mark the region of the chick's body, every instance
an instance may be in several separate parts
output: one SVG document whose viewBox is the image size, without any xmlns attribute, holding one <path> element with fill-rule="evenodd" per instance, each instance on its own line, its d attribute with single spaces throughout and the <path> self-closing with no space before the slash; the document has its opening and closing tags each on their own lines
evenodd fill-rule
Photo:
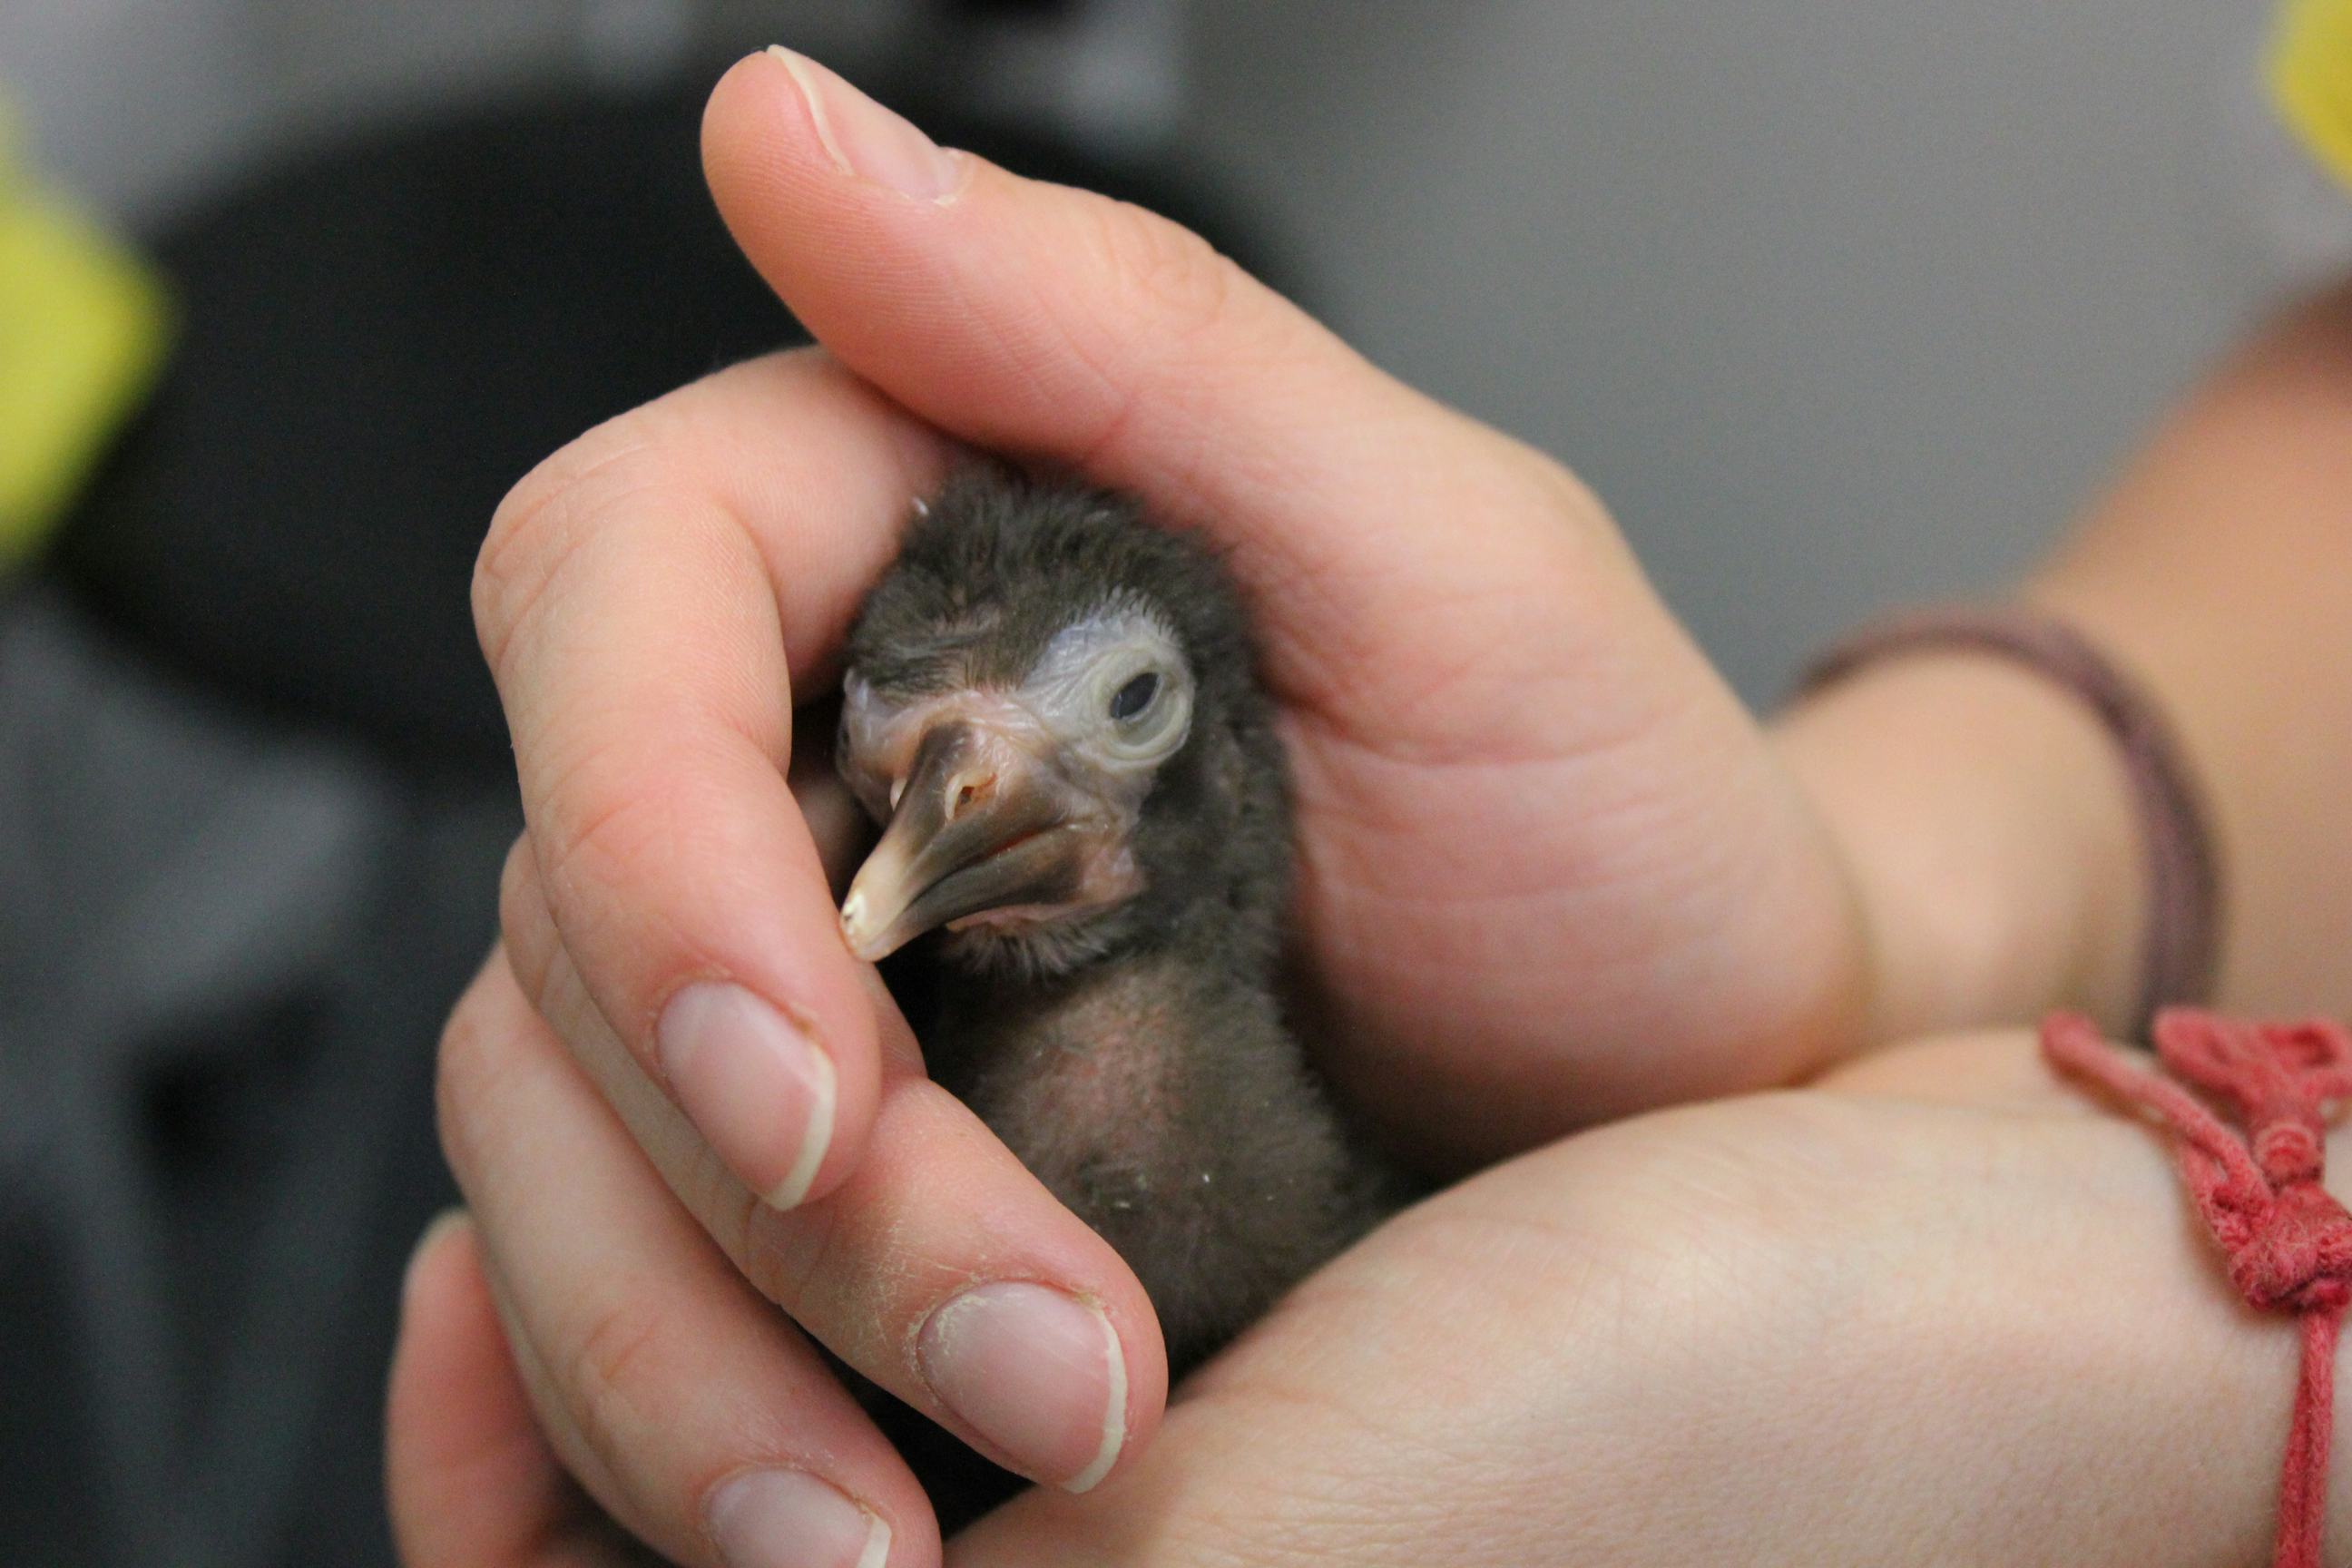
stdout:
<svg viewBox="0 0 2352 1568">
<path fill-rule="evenodd" d="M 1257 683 L 1240 603 L 1214 558 L 1104 493 L 976 468 L 959 476 L 912 526 L 898 561 L 872 593 L 851 636 L 842 772 L 887 828 L 843 908 L 853 945 L 873 956 L 939 924 L 936 1016 L 924 1036 L 931 1071 L 971 1105 L 1051 1191 L 1121 1252 L 1150 1293 L 1178 1366 L 1198 1358 L 1260 1313 L 1282 1289 L 1366 1229 L 1388 1205 L 1393 1186 L 1344 1125 L 1282 1019 L 1274 991 L 1292 852 L 1286 787 L 1269 700 Z"/>
<path fill-rule="evenodd" d="M 1353 1238 L 1373 1215 L 1341 1131 L 1263 993 L 1210 972 L 1211 947 L 1106 958 L 1057 983 L 994 980 L 955 993 L 943 1008 L 937 1045 L 938 1071 L 1059 1199 L 1110 1242 L 1137 1272 L 1159 1311 L 1173 1364 L 1185 1366 L 1261 1313 L 1282 1290 Z"/>
</svg>

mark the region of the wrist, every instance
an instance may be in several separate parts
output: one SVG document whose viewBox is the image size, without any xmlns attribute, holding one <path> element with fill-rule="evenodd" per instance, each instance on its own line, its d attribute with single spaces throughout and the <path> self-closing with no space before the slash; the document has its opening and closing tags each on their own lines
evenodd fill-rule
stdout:
<svg viewBox="0 0 2352 1568">
<path fill-rule="evenodd" d="M 1961 651 L 1918 651 L 1869 664 L 1809 698 L 1773 726 L 1773 743 L 1813 808 L 1856 903 L 1870 994 L 1865 1045 L 1940 1031 L 2027 1021 L 2054 1006 L 2074 1007 L 2119 1028 L 2135 1005 L 2147 904 L 2144 867 L 2127 777 L 2112 739 L 2076 696 L 2013 661 Z"/>
</svg>

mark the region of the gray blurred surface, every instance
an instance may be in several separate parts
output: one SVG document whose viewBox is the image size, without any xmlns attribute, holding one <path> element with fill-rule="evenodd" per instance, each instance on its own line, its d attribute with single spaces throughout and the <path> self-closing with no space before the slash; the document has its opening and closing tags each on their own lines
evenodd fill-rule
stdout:
<svg viewBox="0 0 2352 1568">
<path fill-rule="evenodd" d="M 406 1243 L 444 1193 L 427 1118 L 432 1041 L 446 1005 L 493 935 L 489 890 L 519 816 L 504 782 L 423 782 L 367 750 L 261 720 L 156 670 L 49 587 L 0 589 L 0 1561 L 37 1568 L 167 1564 L 194 1568 L 388 1563 L 384 1521 L 373 1498 L 382 1371 Z"/>
<path fill-rule="evenodd" d="M 2241 329 L 2276 273 L 2243 206 L 2225 123 L 2252 92 L 2247 64 L 2264 8 L 2252 0 L 1963 0 L 1886 6 L 1865 0 L 1196 0 L 1186 12 L 1175 134 L 1255 197 L 1303 262 L 1339 328 L 1395 372 L 1569 459 L 1610 500 L 1667 594 L 1751 696 L 1769 695 L 1798 652 L 1885 599 L 1960 590 L 2019 566 L 2200 363 Z M 147 216 L 257 146 L 528 78 L 619 71 L 680 45 L 786 37 L 854 68 L 922 6 L 633 0 L 420 0 L 363 8 L 282 0 L 17 0 L 0 5 L 0 68 L 31 100 L 52 163 L 111 207 Z"/>
<path fill-rule="evenodd" d="M 1401 375 L 1565 458 L 1611 502 L 1668 596 L 1752 696 L 1771 694 L 1801 651 L 1886 599 L 1963 590 L 2021 564 L 2207 356 L 2230 339 L 2265 285 L 2263 258 L 2221 200 L 2217 125 L 2258 30 L 2260 9 L 2176 0 L 1966 0 L 1892 5 L 1860 0 L 1435 4 L 1422 0 L 1274 6 L 1208 0 L 1197 123 L 1213 153 L 1280 215 L 1357 343 Z"/>
</svg>

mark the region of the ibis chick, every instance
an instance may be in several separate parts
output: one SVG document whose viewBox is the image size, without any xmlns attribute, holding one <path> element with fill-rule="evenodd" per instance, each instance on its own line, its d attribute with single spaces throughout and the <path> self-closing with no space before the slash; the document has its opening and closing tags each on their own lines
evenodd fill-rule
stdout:
<svg viewBox="0 0 2352 1568">
<path fill-rule="evenodd" d="M 874 961 L 935 930 L 936 1010 L 924 1039 L 930 1072 L 971 1106 L 1058 1198 L 1113 1245 L 1148 1289 L 1178 1369 L 1213 1350 L 1391 1207 L 1396 1185 L 1344 1124 L 1284 1022 L 1275 987 L 1293 852 L 1286 772 L 1239 600 L 1216 557 L 1108 493 L 977 466 L 959 473 L 912 523 L 898 559 L 865 601 L 849 639 L 838 769 L 884 832 L 843 900 L 840 924 L 853 952 Z"/>
</svg>

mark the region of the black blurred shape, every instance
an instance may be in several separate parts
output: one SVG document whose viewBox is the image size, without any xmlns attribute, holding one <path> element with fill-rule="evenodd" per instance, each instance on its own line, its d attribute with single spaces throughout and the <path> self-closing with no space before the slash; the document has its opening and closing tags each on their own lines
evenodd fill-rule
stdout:
<svg viewBox="0 0 2352 1568">
<path fill-rule="evenodd" d="M 152 249 L 177 289 L 185 325 L 162 393 L 67 534 L 62 563 L 111 617 L 173 659 L 287 712 L 354 726 L 398 742 L 488 760 L 504 752 L 504 731 L 472 637 L 467 590 L 474 552 L 499 498 L 532 463 L 593 424 L 678 383 L 795 336 L 791 321 L 731 247 L 696 174 L 696 106 L 683 100 L 558 105 L 416 131 L 277 173 L 159 237 Z"/>
<path fill-rule="evenodd" d="M 108 1501 L 88 1401 L 58 1396 L 58 1370 L 86 1363 L 89 1328 L 70 1310 L 73 1298 L 55 1288 L 58 1279 L 70 1276 L 70 1262 L 42 1230 L 22 1222 L 22 1215 L 0 1211 L 0 1315 L 8 1331 L 0 1336 L 0 1389 L 41 1393 L 0 1415 L 0 1544 L 10 1563 L 73 1564 L 89 1560 L 87 1521 L 101 1515 Z"/>
<path fill-rule="evenodd" d="M 472 636 L 467 589 L 476 550 L 498 500 L 535 462 L 599 421 L 734 360 L 806 339 L 733 247 L 698 176 L 700 85 L 676 97 L 547 103 L 360 143 L 262 178 L 154 239 L 151 249 L 176 287 L 184 326 L 161 391 L 64 533 L 58 562 L 91 605 L 163 658 L 292 716 L 348 726 L 430 755 L 503 762 L 507 737 Z M 1108 191 L 1181 218 L 1262 271 L 1265 258 L 1196 185 L 1168 168 L 1114 163 L 1012 128 L 969 124 L 906 87 L 883 94 L 943 137 L 1024 172 Z"/>
</svg>

